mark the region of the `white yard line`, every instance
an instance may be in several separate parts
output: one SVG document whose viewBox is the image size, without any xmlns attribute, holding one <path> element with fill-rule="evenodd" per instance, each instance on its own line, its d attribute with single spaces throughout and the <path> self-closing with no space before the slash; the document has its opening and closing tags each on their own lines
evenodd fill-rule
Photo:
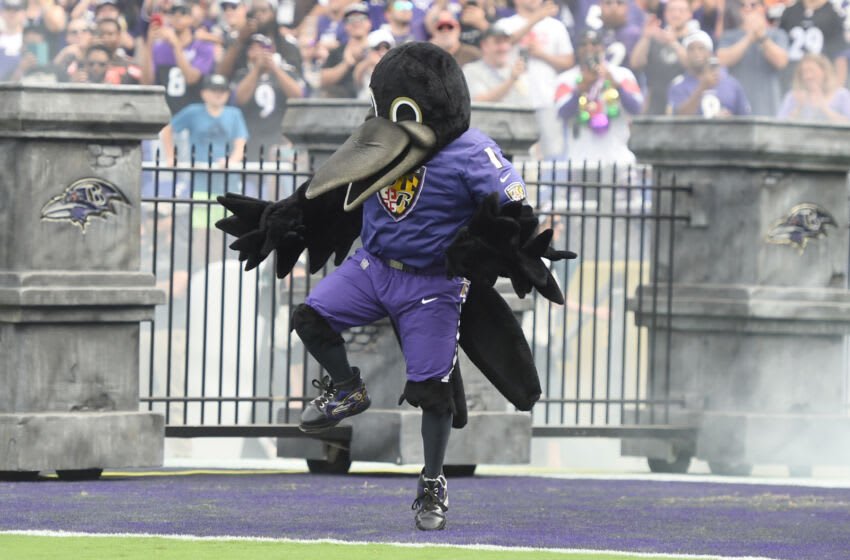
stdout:
<svg viewBox="0 0 850 560">
<path fill-rule="evenodd" d="M 610 550 L 516 547 L 476 544 L 468 545 L 418 543 L 346 541 L 333 539 L 318 539 L 314 540 L 278 538 L 232 536 L 202 536 L 140 533 L 94 533 L 36 530 L 26 531 L 0 531 L 0 536 L 5 535 L 43 537 L 81 537 L 104 538 L 112 537 L 157 538 L 186 541 L 236 541 L 302 544 L 325 544 L 367 546 L 383 545 L 406 548 L 437 548 L 517 552 L 545 552 L 569 554 L 598 555 L 618 555 L 636 558 L 682 558 L 704 560 L 775 560 L 765 557 L 743 556 L 729 556 L 661 553 L 644 553 Z"/>
</svg>

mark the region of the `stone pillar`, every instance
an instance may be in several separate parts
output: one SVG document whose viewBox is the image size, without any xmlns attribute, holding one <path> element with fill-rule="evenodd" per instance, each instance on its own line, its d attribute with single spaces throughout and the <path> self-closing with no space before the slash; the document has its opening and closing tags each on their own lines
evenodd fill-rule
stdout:
<svg viewBox="0 0 850 560">
<path fill-rule="evenodd" d="M 405 384 L 405 364 L 390 323 L 385 321 L 345 333 L 350 362 L 360 368 L 374 404 L 367 412 L 344 422 L 353 426 L 353 437 L 350 452 L 352 460 L 404 463 L 423 463 L 420 430 L 420 412 L 406 403 L 401 407 L 396 404 Z M 469 405 L 469 425 L 462 430 L 453 430 L 445 463 L 451 465 L 473 465 L 481 463 L 526 463 L 530 460 L 531 414 L 517 413 L 461 352 L 461 368 Z M 314 159 L 314 165 L 319 166 L 346 140 L 354 129 L 362 124 L 371 107 L 367 102 L 332 99 L 292 100 L 284 119 L 284 133 L 298 148 L 306 148 Z M 539 136 L 533 110 L 497 104 L 477 104 L 473 106 L 471 124 L 494 138 L 508 156 L 525 154 Z M 279 439 L 278 456 L 326 460 L 334 448 L 317 440 L 301 439 Z M 503 291 L 507 300 L 518 313 L 530 309 L 531 300 L 515 298 L 508 283 Z"/>
<path fill-rule="evenodd" d="M 140 273 L 140 221 L 141 139 L 154 137 L 170 117 L 160 87 L 102 87 L 90 85 L 35 86 L 0 83 L 0 381 L 0 470 L 3 477 L 56 469 L 63 476 L 98 476 L 102 468 L 159 466 L 163 459 L 164 421 L 160 414 L 139 412 L 139 321 L 151 319 L 154 306 L 165 301 L 162 293 L 155 288 L 153 275 Z"/>
<path fill-rule="evenodd" d="M 693 195 L 676 203 L 687 208 L 692 221 L 674 227 L 675 247 L 671 260 L 666 253 L 659 256 L 661 279 L 672 266 L 671 302 L 667 301 L 667 286 L 658 286 L 658 308 L 666 312 L 670 302 L 671 315 L 658 317 L 651 336 L 665 337 L 670 329 L 670 394 L 689 403 L 675 421 L 699 426 L 695 455 L 708 461 L 715 473 L 747 472 L 753 463 L 778 463 L 796 467 L 850 462 L 850 419 L 846 410 L 847 372 L 846 336 L 850 330 L 850 293 L 847 289 L 848 261 L 848 183 L 850 127 L 776 121 L 771 119 L 644 118 L 634 120 L 630 145 L 640 162 L 651 164 L 667 185 L 674 174 L 678 185 L 693 184 Z M 624 443 L 626 453 L 646 454 L 647 445 Z M 652 366 L 664 372 L 666 355 L 659 352 Z M 637 322 L 652 329 L 652 317 L 637 315 Z M 670 198 L 665 197 L 660 213 L 669 213 Z M 666 247 L 669 228 L 659 228 Z"/>
</svg>

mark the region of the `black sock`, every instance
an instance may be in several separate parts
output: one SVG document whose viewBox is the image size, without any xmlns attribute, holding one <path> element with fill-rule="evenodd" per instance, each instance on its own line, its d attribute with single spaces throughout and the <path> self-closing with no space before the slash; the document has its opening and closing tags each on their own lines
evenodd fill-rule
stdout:
<svg viewBox="0 0 850 560">
<path fill-rule="evenodd" d="M 347 358 L 347 354 L 344 345 L 337 345 L 335 346 L 321 346 L 315 349 L 307 346 L 308 350 L 319 363 L 328 373 L 333 381 L 335 387 L 345 390 L 355 388 L 360 378 L 358 369 L 350 366 Z"/>
<path fill-rule="evenodd" d="M 292 317 L 292 325 L 309 352 L 328 373 L 335 386 L 344 390 L 354 388 L 359 381 L 359 370 L 350 366 L 347 359 L 347 355 L 342 337 L 331 328 L 326 319 L 308 305 L 302 304 L 297 307 Z"/>
<path fill-rule="evenodd" d="M 443 464 L 451 430 L 452 420 L 452 414 L 448 412 L 423 411 L 421 430 L 424 454 L 424 476 L 428 478 L 435 478 L 442 474 Z"/>
</svg>

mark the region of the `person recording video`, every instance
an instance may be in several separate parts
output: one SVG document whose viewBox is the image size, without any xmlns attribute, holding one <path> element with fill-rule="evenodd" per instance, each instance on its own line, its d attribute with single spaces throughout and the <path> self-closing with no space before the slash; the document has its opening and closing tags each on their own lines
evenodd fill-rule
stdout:
<svg viewBox="0 0 850 560">
<path fill-rule="evenodd" d="M 629 115 L 638 114 L 643 106 L 644 98 L 633 73 L 627 68 L 605 61 L 605 48 L 600 34 L 593 30 L 585 30 L 579 40 L 577 65 L 558 76 L 555 99 L 559 117 L 563 120 L 565 129 L 569 136 L 567 157 L 575 161 L 596 160 L 602 153 L 611 161 L 630 163 L 634 161 L 634 155 L 628 150 L 629 126 Z"/>
<path fill-rule="evenodd" d="M 686 50 L 686 73 L 673 80 L 668 93 L 668 114 L 683 115 L 701 115 L 708 118 L 721 117 L 733 115 L 748 115 L 751 111 L 749 102 L 740 83 L 718 64 L 717 58 L 713 56 L 713 42 L 705 31 L 697 31 L 685 38 L 683 44 Z"/>
</svg>

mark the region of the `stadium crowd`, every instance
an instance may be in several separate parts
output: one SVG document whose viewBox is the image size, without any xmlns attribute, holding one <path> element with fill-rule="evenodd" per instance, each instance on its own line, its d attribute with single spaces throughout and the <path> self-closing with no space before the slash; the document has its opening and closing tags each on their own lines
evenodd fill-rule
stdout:
<svg viewBox="0 0 850 560">
<path fill-rule="evenodd" d="M 847 89 L 850 51 L 850 1 L 841 0 L 368 0 L 17 0 L 2 0 L 0 11 L 0 81 L 163 85 L 173 120 L 161 135 L 168 154 L 178 137 L 196 146 L 228 146 L 227 152 L 216 147 L 214 157 L 234 163 L 286 144 L 281 122 L 289 99 L 308 97 L 368 99 L 370 74 L 381 57 L 394 46 L 409 41 L 429 41 L 451 53 L 464 70 L 473 101 L 510 103 L 534 108 L 541 135 L 533 153 L 537 158 L 631 160 L 627 146 L 630 114 L 702 115 L 708 119 L 747 114 L 837 122 L 850 121 L 850 93 Z"/>
</svg>

